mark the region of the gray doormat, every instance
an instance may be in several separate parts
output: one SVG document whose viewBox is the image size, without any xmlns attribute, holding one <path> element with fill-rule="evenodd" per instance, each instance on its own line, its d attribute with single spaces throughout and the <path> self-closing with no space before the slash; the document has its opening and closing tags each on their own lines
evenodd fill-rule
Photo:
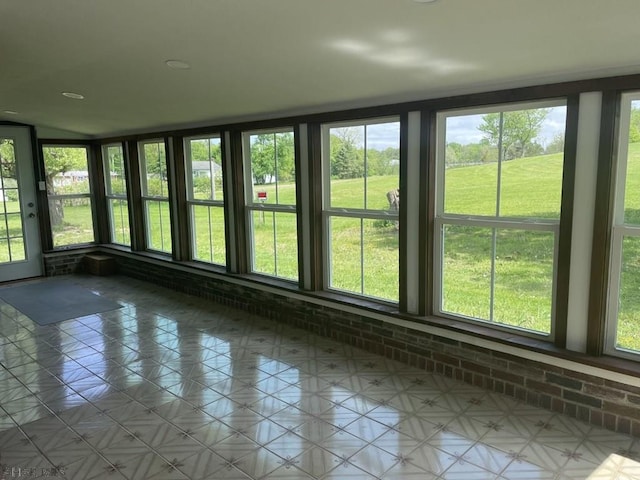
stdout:
<svg viewBox="0 0 640 480">
<path fill-rule="evenodd" d="M 117 309 L 122 307 L 118 303 L 95 294 L 88 290 L 68 280 L 48 280 L 29 283 L 23 285 L 0 288 L 0 299 L 11 305 L 32 320 L 40 325 L 48 325 L 65 320 Z"/>
</svg>

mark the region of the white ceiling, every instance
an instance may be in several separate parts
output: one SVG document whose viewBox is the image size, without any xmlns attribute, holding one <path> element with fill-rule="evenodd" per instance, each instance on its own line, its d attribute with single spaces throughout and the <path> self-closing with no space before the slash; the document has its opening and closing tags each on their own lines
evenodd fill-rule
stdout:
<svg viewBox="0 0 640 480">
<path fill-rule="evenodd" d="M 103 136 L 324 111 L 542 83 L 640 72 L 640 0 L 438 0 L 431 4 L 397 0 L 0 0 L 0 118 L 88 136 Z M 189 62 L 189 70 L 169 69 L 164 63 L 171 58 Z M 60 95 L 64 91 L 84 94 L 85 100 L 71 100 Z"/>
</svg>

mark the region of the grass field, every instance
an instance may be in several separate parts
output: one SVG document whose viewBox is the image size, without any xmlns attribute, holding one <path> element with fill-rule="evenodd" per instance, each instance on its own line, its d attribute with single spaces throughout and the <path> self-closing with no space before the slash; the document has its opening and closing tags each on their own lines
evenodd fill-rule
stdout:
<svg viewBox="0 0 640 480">
<path fill-rule="evenodd" d="M 445 311 L 543 332 L 550 328 L 553 269 L 554 238 L 552 233 L 510 229 L 497 229 L 451 225 L 445 225 L 443 233 L 443 307 Z M 392 223 L 333 216 L 330 222 L 332 288 L 394 301 L 398 300 L 398 233 Z M 561 155 L 556 154 L 509 161 L 503 165 L 500 211 L 503 216 L 522 216 L 555 219 L 559 218 L 561 179 Z M 254 238 L 254 271 L 297 280 L 296 214 L 254 211 L 252 215 Z M 445 175 L 446 189 L 445 208 L 447 213 L 491 215 L 495 213 L 496 197 L 494 163 L 449 169 Z M 637 334 L 640 324 L 640 238 L 626 238 L 623 245 L 623 269 L 621 281 L 618 345 L 640 351 L 640 339 Z M 225 263 L 223 214 L 220 207 L 193 206 L 196 258 L 208 262 Z M 65 206 L 64 228 L 54 231 L 56 246 L 93 240 L 88 207 Z M 640 143 L 630 145 L 626 190 L 625 219 L 627 223 L 640 224 Z M 332 207 L 364 208 L 364 185 L 362 179 L 334 181 L 331 199 Z M 386 192 L 398 186 L 396 176 L 368 178 L 367 187 L 367 207 L 387 209 Z M 163 249 L 171 248 L 165 205 L 152 205 L 149 211 L 151 220 L 163 218 L 162 227 L 152 220 L 152 244 Z M 284 205 L 295 205 L 295 189 L 293 185 L 278 185 L 278 202 Z M 276 202 L 275 187 L 267 184 L 253 189 L 268 191 L 268 202 Z M 118 225 L 124 241 L 127 237 L 126 226 Z M 495 257 L 491 254 L 495 234 Z M 18 224 L 9 227 L 13 232 Z"/>
</svg>

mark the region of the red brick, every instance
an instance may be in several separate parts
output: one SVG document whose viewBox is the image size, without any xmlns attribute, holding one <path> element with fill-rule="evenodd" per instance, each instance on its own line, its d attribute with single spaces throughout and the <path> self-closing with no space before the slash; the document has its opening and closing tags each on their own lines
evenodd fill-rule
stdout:
<svg viewBox="0 0 640 480">
<path fill-rule="evenodd" d="M 622 405 L 618 403 L 609 402 L 604 400 L 602 409 L 606 412 L 611 412 L 621 416 L 636 420 L 640 420 L 640 408 Z"/>
<path fill-rule="evenodd" d="M 625 418 L 619 417 L 618 418 L 616 429 L 617 432 L 625 434 L 630 434 L 631 432 L 631 420 Z"/>
<path fill-rule="evenodd" d="M 460 363 L 461 367 L 468 370 L 485 375 L 491 375 L 491 369 L 484 365 L 479 364 L 465 360 L 462 360 Z"/>
<path fill-rule="evenodd" d="M 545 382 L 540 382 L 536 380 L 530 379 L 526 379 L 526 387 L 536 391 L 542 392 L 559 397 L 562 395 L 562 390 L 559 386 L 550 384 Z"/>
<path fill-rule="evenodd" d="M 585 393 L 605 399 L 620 400 L 624 400 L 625 394 L 622 392 L 613 389 L 586 383 L 585 382 L 583 390 Z"/>
<path fill-rule="evenodd" d="M 590 423 L 597 426 L 602 427 L 603 425 L 603 414 L 601 411 L 597 410 L 591 410 L 590 417 Z"/>
<path fill-rule="evenodd" d="M 501 370 L 493 369 L 491 374 L 495 378 L 519 385 L 524 385 L 526 379 L 522 376 L 514 373 L 506 372 Z"/>
<path fill-rule="evenodd" d="M 432 358 L 436 361 L 440 362 L 457 367 L 459 367 L 460 363 L 459 359 L 456 358 L 445 354 L 434 352 L 432 356 Z"/>
</svg>

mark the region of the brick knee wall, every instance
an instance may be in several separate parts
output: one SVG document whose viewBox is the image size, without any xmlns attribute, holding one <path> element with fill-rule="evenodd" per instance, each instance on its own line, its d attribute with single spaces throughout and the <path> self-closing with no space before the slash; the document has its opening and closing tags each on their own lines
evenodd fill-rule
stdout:
<svg viewBox="0 0 640 480">
<path fill-rule="evenodd" d="M 83 264 L 82 264 L 85 253 L 80 253 L 76 251 L 70 251 L 61 253 L 47 254 L 44 255 L 45 276 L 50 277 L 52 276 L 67 275 L 75 273 L 79 273 L 83 271 Z"/>
</svg>

